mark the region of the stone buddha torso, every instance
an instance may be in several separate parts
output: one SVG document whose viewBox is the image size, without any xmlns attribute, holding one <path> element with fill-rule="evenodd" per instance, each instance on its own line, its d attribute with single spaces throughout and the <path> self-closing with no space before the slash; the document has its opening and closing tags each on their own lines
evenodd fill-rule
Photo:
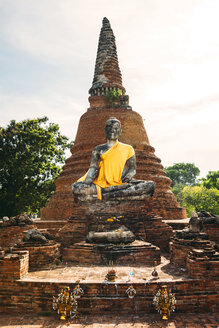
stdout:
<svg viewBox="0 0 219 328">
<path fill-rule="evenodd" d="M 79 179 L 76 183 L 72 184 L 72 190 L 75 200 L 86 201 L 90 201 L 94 199 L 107 200 L 111 199 L 141 196 L 143 195 L 148 196 L 152 196 L 154 192 L 155 183 L 151 181 L 136 180 L 132 178 L 136 173 L 136 162 L 135 153 L 133 147 L 119 142 L 118 138 L 121 133 L 121 123 L 115 118 L 111 118 L 106 121 L 105 127 L 106 143 L 95 147 L 92 153 L 90 168 L 84 176 Z"/>
</svg>

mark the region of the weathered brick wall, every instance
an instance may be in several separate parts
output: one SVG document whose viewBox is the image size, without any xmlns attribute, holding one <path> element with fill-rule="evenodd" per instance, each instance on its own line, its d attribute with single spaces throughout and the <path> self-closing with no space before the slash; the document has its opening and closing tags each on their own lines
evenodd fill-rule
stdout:
<svg viewBox="0 0 219 328">
<path fill-rule="evenodd" d="M 34 222 L 34 223 L 38 229 L 42 232 L 44 232 L 49 233 L 55 240 L 55 237 L 61 228 L 66 225 L 68 221 L 52 221 L 38 220 Z"/>
<path fill-rule="evenodd" d="M 49 241 L 46 245 L 34 243 L 26 243 L 28 242 L 21 243 L 15 247 L 15 251 L 20 250 L 28 250 L 29 254 L 29 266 L 30 270 L 34 270 L 35 269 L 48 267 L 52 264 L 55 264 L 56 262 L 60 257 L 60 244 L 56 243 L 53 241 Z"/>
<path fill-rule="evenodd" d="M 84 216 L 80 216 L 76 217 L 72 217 L 67 224 L 62 227 L 55 236 L 55 239 L 61 244 L 61 248 L 67 247 L 75 243 L 82 241 L 84 241 L 88 233 L 87 218 Z"/>
<path fill-rule="evenodd" d="M 211 253 L 214 253 L 210 256 L 207 255 L 205 250 L 193 250 L 188 254 L 187 259 L 187 264 L 186 262 L 188 272 L 191 278 L 196 279 L 201 279 L 204 277 L 210 279 L 219 279 L 219 253 L 213 252 Z"/>
<path fill-rule="evenodd" d="M 83 316 L 88 313 L 95 314 L 100 314 L 109 313 L 114 314 L 131 313 L 135 314 L 146 313 L 154 313 L 156 312 L 152 303 L 154 294 L 161 285 L 161 282 L 152 282 L 148 283 L 143 283 L 133 284 L 137 292 L 135 297 L 131 301 L 127 296 L 126 291 L 130 284 L 120 284 L 90 283 L 80 284 L 85 293 L 78 301 L 78 310 Z M 7 313 L 36 313 L 49 311 L 54 313 L 52 309 L 52 297 L 58 295 L 62 288 L 66 286 L 66 283 L 22 281 L 14 281 L 5 283 L 0 280 L 0 312 Z M 213 279 L 203 279 L 199 280 L 188 280 L 173 282 L 164 282 L 175 294 L 177 302 L 176 308 L 176 312 L 213 312 L 217 313 L 219 310 L 219 300 L 218 296 L 219 288 L 219 280 Z M 69 283 L 68 286 L 73 290 L 76 283 Z"/>
<path fill-rule="evenodd" d="M 0 281 L 4 282 L 5 281 L 12 281 L 17 279 L 21 279 L 22 277 L 28 273 L 29 265 L 29 255 L 28 251 L 21 251 L 17 252 L 7 253 L 3 256 L 1 256 L 0 261 Z"/>
<path fill-rule="evenodd" d="M 8 247 L 12 247 L 16 244 L 22 242 L 24 236 L 26 231 L 30 229 L 36 229 L 36 226 L 34 225 L 28 225 L 24 226 L 15 226 L 1 227 L 0 230 L 0 247 L 6 248 Z"/>
<path fill-rule="evenodd" d="M 64 248 L 77 242 L 84 241 L 89 231 L 111 231 L 117 229 L 121 226 L 124 225 L 135 234 L 136 239 L 147 241 L 157 246 L 163 250 L 167 251 L 169 247 L 169 240 L 173 233 L 172 229 L 170 226 L 163 222 L 161 217 L 154 217 L 149 204 L 143 200 L 139 200 L 137 201 L 125 201 L 121 202 L 117 201 L 98 202 L 91 204 L 87 204 L 85 203 L 75 209 L 76 215 L 72 217 L 66 225 L 62 228 L 60 230 L 55 237 L 57 241 L 61 243 Z M 113 221 L 106 221 L 111 218 L 114 218 Z"/>
<path fill-rule="evenodd" d="M 184 267 L 186 266 L 186 260 L 188 255 L 191 250 L 195 248 L 200 249 L 211 246 L 210 245 L 210 241 L 208 240 L 190 240 L 174 238 L 171 238 L 169 249 L 170 251 L 170 262 L 177 266 Z"/>
<path fill-rule="evenodd" d="M 206 224 L 206 222 L 203 226 L 203 230 L 202 231 L 207 233 L 209 237 L 209 239 L 215 242 L 219 245 L 219 224 L 211 224 L 213 223 Z"/>
<path fill-rule="evenodd" d="M 131 145 L 135 148 L 137 163 L 137 171 L 136 178 L 146 180 L 151 180 L 156 182 L 156 190 L 152 202 L 154 213 L 167 219 L 177 219 L 186 218 L 186 213 L 185 209 L 181 208 L 175 197 L 172 193 L 170 187 L 171 181 L 166 175 L 160 160 L 154 153 L 154 149 L 150 144 L 141 116 L 137 112 L 121 108 L 112 108 L 90 109 L 81 117 L 76 138 L 75 143 L 71 150 L 73 156 L 67 159 L 60 177 L 55 182 L 56 188 L 56 192 L 51 198 L 47 205 L 41 212 L 41 218 L 48 220 L 65 220 L 75 214 L 73 204 L 73 198 L 71 194 L 71 184 L 84 174 L 89 169 L 91 155 L 93 147 L 97 145 L 105 142 L 104 129 L 105 121 L 114 115 L 121 121 L 123 130 L 120 141 Z"/>
</svg>

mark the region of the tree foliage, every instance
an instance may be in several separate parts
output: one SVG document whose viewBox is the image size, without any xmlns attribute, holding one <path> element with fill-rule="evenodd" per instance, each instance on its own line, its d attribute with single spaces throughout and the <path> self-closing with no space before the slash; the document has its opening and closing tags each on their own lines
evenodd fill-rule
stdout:
<svg viewBox="0 0 219 328">
<path fill-rule="evenodd" d="M 118 89 L 118 90 L 115 89 L 110 91 L 108 90 L 106 90 L 106 92 L 105 97 L 108 102 L 112 105 L 115 105 L 115 102 L 119 100 L 119 99 L 122 94 L 122 90 Z"/>
<path fill-rule="evenodd" d="M 36 213 L 40 208 L 44 206 L 54 189 L 53 181 L 60 174 L 60 165 L 64 160 L 64 151 L 71 146 L 66 137 L 60 134 L 58 125 L 53 123 L 46 125 L 48 117 L 38 118 L 39 119 L 26 120 L 19 122 L 12 120 L 6 128 L 0 128 L 0 217 L 5 216 L 11 216 L 23 213 Z"/>
<path fill-rule="evenodd" d="M 167 167 L 164 169 L 167 175 L 172 181 L 172 187 L 177 184 L 191 186 L 195 185 L 197 182 L 197 177 L 200 173 L 200 171 L 198 167 L 197 167 L 192 163 L 177 163 L 172 166 Z"/>
<path fill-rule="evenodd" d="M 217 188 L 215 189 L 219 190 L 219 171 L 209 171 L 209 172 L 206 177 L 207 178 L 203 178 L 201 184 L 202 185 L 208 189 L 213 188 Z"/>
<path fill-rule="evenodd" d="M 197 212 L 203 210 L 210 212 L 214 214 L 219 214 L 219 191 L 215 188 L 207 189 L 206 187 L 202 186 L 195 186 L 193 187 L 185 186 L 182 191 L 182 205 L 186 207 L 188 216 L 190 216 L 191 212 L 193 211 Z"/>
<path fill-rule="evenodd" d="M 187 213 L 189 217 L 192 211 L 199 211 L 204 210 L 215 214 L 219 214 L 219 171 L 211 171 L 207 174 L 206 178 L 202 179 L 201 184 L 197 178 L 201 171 L 193 164 L 189 163 L 177 163 L 172 166 L 166 167 L 165 170 L 167 175 L 172 181 L 172 190 L 175 195 L 181 206 L 186 207 Z"/>
</svg>

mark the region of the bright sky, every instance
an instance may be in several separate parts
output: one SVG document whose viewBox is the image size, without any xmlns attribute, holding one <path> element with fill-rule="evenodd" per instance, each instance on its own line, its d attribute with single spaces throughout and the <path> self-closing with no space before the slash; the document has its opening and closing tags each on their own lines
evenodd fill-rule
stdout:
<svg viewBox="0 0 219 328">
<path fill-rule="evenodd" d="M 116 38 L 118 57 L 124 85 L 130 97 L 130 104 L 134 110 L 142 115 L 148 136 L 157 156 L 161 158 L 163 166 L 168 166 L 180 162 L 194 163 L 201 171 L 201 176 L 205 176 L 209 170 L 219 170 L 219 18 L 219 0 L 61 0 L 45 0 L 41 1 L 31 0 L 0 0 L 0 126 L 6 126 L 12 118 L 18 121 L 30 118 L 48 116 L 51 122 L 58 123 L 62 133 L 71 139 L 75 138 L 80 117 L 88 108 L 88 91 L 92 83 L 97 47 L 102 20 L 105 16 L 109 19 Z"/>
</svg>

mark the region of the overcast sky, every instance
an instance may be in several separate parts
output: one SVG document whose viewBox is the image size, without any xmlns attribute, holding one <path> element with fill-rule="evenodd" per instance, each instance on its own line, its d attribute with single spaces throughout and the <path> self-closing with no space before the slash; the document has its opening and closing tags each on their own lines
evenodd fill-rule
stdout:
<svg viewBox="0 0 219 328">
<path fill-rule="evenodd" d="M 157 156 L 161 158 L 163 166 L 168 166 L 180 162 L 194 163 L 201 171 L 201 176 L 205 176 L 209 170 L 219 170 L 219 17 L 219 0 L 213 0 L 60 0 L 0 0 L 0 126 L 6 126 L 12 118 L 18 121 L 30 118 L 48 116 L 51 122 L 58 123 L 62 133 L 71 139 L 75 138 L 80 117 L 88 108 L 88 91 L 92 83 L 98 42 L 103 16 L 109 19 L 116 38 L 118 57 L 123 79 L 123 84 L 130 97 L 130 104 L 134 110 L 142 115 L 148 136 Z"/>
</svg>

